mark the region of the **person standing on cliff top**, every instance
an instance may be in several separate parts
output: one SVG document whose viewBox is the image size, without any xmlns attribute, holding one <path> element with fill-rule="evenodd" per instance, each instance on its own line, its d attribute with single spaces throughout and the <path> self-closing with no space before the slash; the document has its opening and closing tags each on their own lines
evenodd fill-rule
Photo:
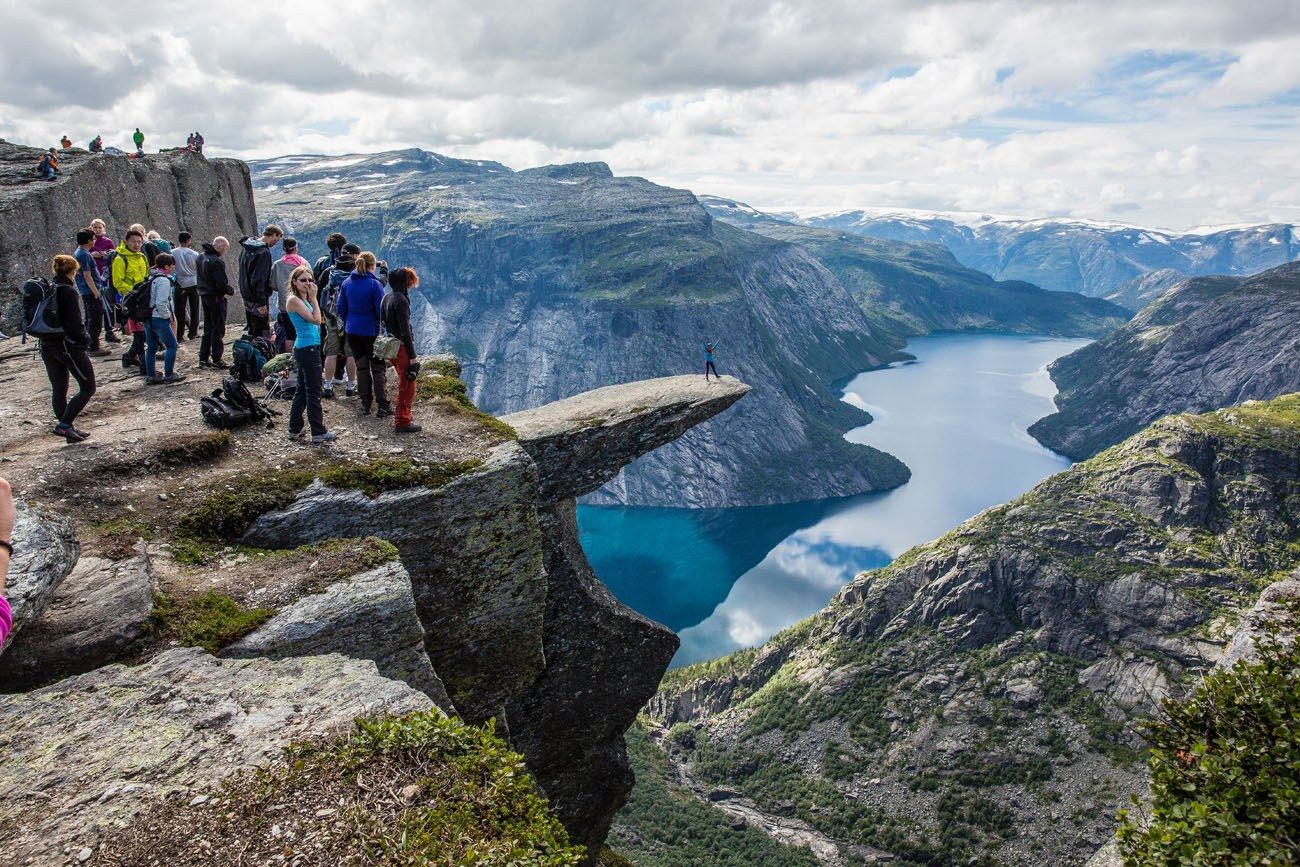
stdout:
<svg viewBox="0 0 1300 867">
<path fill-rule="evenodd" d="M 199 324 L 199 298 L 197 288 L 197 265 L 200 253 L 191 247 L 192 234 L 182 230 L 178 235 L 177 245 L 171 252 L 175 261 L 175 271 L 176 291 L 174 312 L 177 324 L 176 337 L 178 341 L 197 339 Z M 188 322 L 188 337 L 186 335 Z"/>
<path fill-rule="evenodd" d="M 223 258 L 229 246 L 228 240 L 220 235 L 210 243 L 203 243 L 203 251 L 196 265 L 198 292 L 203 312 L 204 326 L 199 355 L 199 366 L 224 370 L 230 366 L 223 360 L 224 345 L 223 340 L 227 315 L 227 298 L 235 293 L 228 278 Z"/>
<path fill-rule="evenodd" d="M 298 243 L 295 238 L 287 237 L 282 240 L 283 256 L 273 264 L 273 280 L 276 290 L 272 295 L 275 326 L 275 338 L 274 343 L 278 352 L 286 352 L 286 346 L 296 343 L 295 325 L 287 313 L 288 294 L 290 287 L 290 275 L 300 267 L 306 266 L 310 269 L 309 262 L 298 253 Z"/>
<path fill-rule="evenodd" d="M 115 314 L 120 300 L 111 284 L 108 272 L 110 254 L 116 249 L 116 242 L 107 234 L 105 221 L 97 218 L 90 222 L 89 227 L 95 236 L 91 252 L 97 271 L 98 282 L 103 289 L 102 297 L 104 312 L 104 342 L 121 343 L 114 330 Z"/>
<path fill-rule="evenodd" d="M 144 155 L 143 145 L 145 138 L 139 127 L 137 127 L 133 135 L 133 140 L 136 146 L 136 152 L 138 157 L 143 157 Z"/>
<path fill-rule="evenodd" d="M 84 306 L 84 323 L 88 340 L 88 353 L 93 356 L 104 356 L 109 354 L 109 350 L 101 348 L 100 341 L 104 324 L 103 289 L 94 259 L 90 253 L 95 240 L 95 234 L 89 228 L 78 231 L 76 237 L 77 247 L 73 254 L 79 266 L 75 282 Z"/>
<path fill-rule="evenodd" d="M 398 377 L 394 424 L 396 433 L 415 433 L 421 431 L 421 426 L 413 421 L 413 404 L 416 391 L 416 382 L 421 366 L 416 354 L 410 320 L 409 292 L 420 285 L 419 277 L 413 268 L 401 267 L 390 274 L 390 292 L 384 296 L 381 304 L 383 324 L 386 331 L 401 342 L 398 354 L 392 363 Z"/>
<path fill-rule="evenodd" d="M 61 254 L 54 257 L 51 267 L 54 275 L 52 290 L 61 331 L 40 337 L 40 352 L 52 390 L 52 407 L 57 423 L 51 430 L 54 435 L 64 437 L 68 443 L 79 443 L 89 436 L 72 425 L 96 391 L 94 370 L 87 352 L 88 338 L 85 331 L 80 299 L 74 280 L 79 268 L 76 257 Z M 69 400 L 67 395 L 70 378 L 78 387 L 77 393 Z"/>
<path fill-rule="evenodd" d="M 707 341 L 704 343 L 705 363 L 705 374 L 706 382 L 709 382 L 709 373 L 711 372 L 719 381 L 721 378 L 716 369 L 714 361 L 714 351 L 721 341 Z"/>
</svg>

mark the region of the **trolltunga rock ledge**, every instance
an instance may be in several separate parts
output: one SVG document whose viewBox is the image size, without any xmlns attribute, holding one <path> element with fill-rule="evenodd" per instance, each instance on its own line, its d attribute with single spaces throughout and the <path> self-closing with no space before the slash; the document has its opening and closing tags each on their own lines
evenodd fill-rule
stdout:
<svg viewBox="0 0 1300 867">
<path fill-rule="evenodd" d="M 696 374 L 644 380 L 601 388 L 503 417 L 519 434 L 519 442 L 538 467 L 541 486 L 539 501 L 552 502 L 575 498 L 596 490 L 634 459 L 677 438 L 692 427 L 725 410 L 750 391 L 751 387 L 730 376 L 709 383 Z"/>
<path fill-rule="evenodd" d="M 0 806 L 6 863 L 60 864 L 65 852 L 95 847 L 103 830 L 119 825 L 160 797 L 209 794 L 221 779 L 239 768 L 274 760 L 288 743 L 334 733 L 365 712 L 403 713 L 431 708 L 430 699 L 405 684 L 379 675 L 373 662 L 328 655 L 279 660 L 219 660 L 196 648 L 169 650 L 135 669 L 115 664 L 26 694 L 4 696 L 0 703 Z"/>
</svg>

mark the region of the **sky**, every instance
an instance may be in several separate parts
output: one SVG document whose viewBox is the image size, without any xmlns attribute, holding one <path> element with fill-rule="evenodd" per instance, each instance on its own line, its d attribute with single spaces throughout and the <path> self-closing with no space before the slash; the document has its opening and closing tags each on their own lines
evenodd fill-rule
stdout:
<svg viewBox="0 0 1300 867">
<path fill-rule="evenodd" d="M 124 149 L 139 125 L 149 150 L 183 143 L 189 130 L 202 130 L 211 155 L 263 157 L 297 153 L 340 154 L 417 147 L 464 158 L 497 160 L 513 167 L 602 159 L 618 173 L 740 200 L 768 210 L 817 211 L 877 206 L 1103 219 L 1174 229 L 1255 222 L 1300 222 L 1300 1 L 1110 2 L 895 0 L 538 0 L 530 4 L 475 0 L 283 0 L 275 4 L 182 1 L 127 14 L 122 3 L 93 3 L 69 15 L 27 0 L 0 0 L 0 138 L 46 147 L 66 133 L 81 147 L 95 134 Z"/>
</svg>

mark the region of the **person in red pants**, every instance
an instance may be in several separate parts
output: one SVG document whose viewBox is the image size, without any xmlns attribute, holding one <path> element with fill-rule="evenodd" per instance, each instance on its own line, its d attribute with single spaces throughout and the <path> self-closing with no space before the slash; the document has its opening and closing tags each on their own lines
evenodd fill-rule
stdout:
<svg viewBox="0 0 1300 867">
<path fill-rule="evenodd" d="M 415 433 L 423 429 L 413 421 L 413 405 L 420 365 L 417 360 L 410 321 L 409 291 L 419 286 L 419 278 L 413 268 L 403 267 L 389 273 L 389 292 L 382 300 L 382 316 L 385 330 L 400 341 L 400 348 L 397 356 L 392 362 L 398 376 L 398 384 L 394 420 L 396 433 Z"/>
</svg>

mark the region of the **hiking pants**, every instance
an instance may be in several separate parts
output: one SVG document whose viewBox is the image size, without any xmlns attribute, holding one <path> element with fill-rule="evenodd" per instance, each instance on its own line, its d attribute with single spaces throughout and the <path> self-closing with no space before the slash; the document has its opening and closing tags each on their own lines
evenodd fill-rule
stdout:
<svg viewBox="0 0 1300 867">
<path fill-rule="evenodd" d="M 386 392 L 385 361 L 375 361 L 372 356 L 376 335 L 367 336 L 348 334 L 346 338 L 355 360 L 357 371 L 358 391 L 363 409 L 370 409 L 373 400 L 380 410 L 389 411 L 390 406 Z"/>
<path fill-rule="evenodd" d="M 705 362 L 705 375 L 707 381 L 710 371 L 716 377 L 720 379 L 713 361 L 710 360 Z"/>
<path fill-rule="evenodd" d="M 258 314 L 246 308 L 245 310 L 246 320 L 246 332 L 250 337 L 265 336 L 269 336 L 269 320 L 267 316 Z"/>
<path fill-rule="evenodd" d="M 164 357 L 164 376 L 171 376 L 174 372 L 174 367 L 177 350 L 177 339 L 172 330 L 170 318 L 152 317 L 147 327 L 146 374 L 149 378 L 156 376 L 156 359 L 159 348 L 165 348 Z"/>
<path fill-rule="evenodd" d="M 101 338 L 105 322 L 105 313 L 102 298 L 97 298 L 92 295 L 83 295 L 82 299 L 84 304 L 84 324 L 89 340 L 89 351 L 96 351 L 100 350 Z"/>
<path fill-rule="evenodd" d="M 321 404 L 323 383 L 322 358 L 319 345 L 293 349 L 293 353 L 297 368 L 297 386 L 290 411 L 288 427 L 290 433 L 302 432 L 305 412 L 312 436 L 319 436 L 326 432 Z"/>
<path fill-rule="evenodd" d="M 201 361 L 212 362 L 221 362 L 224 349 L 223 339 L 225 331 L 227 311 L 227 299 L 225 295 L 211 294 L 200 295 L 203 313 L 203 332 L 199 353 Z"/>
<path fill-rule="evenodd" d="M 398 379 L 394 422 L 396 428 L 411 424 L 413 420 L 413 403 L 416 390 L 416 382 L 407 380 L 406 375 L 412 360 L 408 354 L 405 345 L 399 347 L 399 353 L 393 361 L 393 366 Z"/>
<path fill-rule="evenodd" d="M 52 389 L 52 407 L 55 415 L 61 423 L 71 425 L 97 390 L 93 367 L 89 357 L 84 349 L 68 346 L 64 341 L 40 341 L 41 354 Z M 67 398 L 70 376 L 80 387 L 71 400 Z"/>
<path fill-rule="evenodd" d="M 147 376 L 146 350 L 147 344 L 147 339 L 145 331 L 132 332 L 132 342 L 127 354 L 131 358 L 136 362 L 139 371 L 142 376 Z"/>
<path fill-rule="evenodd" d="M 186 336 L 188 322 L 188 339 L 194 339 L 198 336 L 199 320 L 199 298 L 196 285 L 192 287 L 176 287 L 174 294 L 174 307 L 177 326 L 175 335 L 179 339 Z"/>
</svg>

